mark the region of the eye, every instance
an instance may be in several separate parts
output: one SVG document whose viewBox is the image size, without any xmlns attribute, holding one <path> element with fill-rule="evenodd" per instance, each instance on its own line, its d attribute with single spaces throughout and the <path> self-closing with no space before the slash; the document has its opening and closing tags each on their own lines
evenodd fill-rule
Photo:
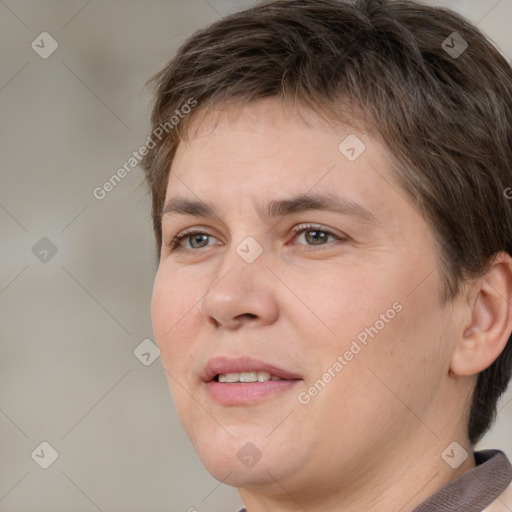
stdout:
<svg viewBox="0 0 512 512">
<path fill-rule="evenodd" d="M 309 225 L 300 225 L 293 229 L 293 231 L 295 234 L 294 240 L 299 239 L 304 233 L 304 239 L 307 243 L 299 245 L 326 245 L 329 237 L 342 241 L 347 239 L 335 234 L 329 230 L 325 229 L 321 226 L 308 224 Z"/>
<path fill-rule="evenodd" d="M 174 251 L 189 249 L 189 247 L 182 247 L 181 244 L 182 241 L 190 241 L 190 249 L 200 249 L 208 246 L 208 244 L 205 245 L 204 242 L 208 240 L 211 235 L 203 231 L 197 230 L 187 230 L 174 237 L 171 241 L 167 246 L 171 252 Z"/>
</svg>

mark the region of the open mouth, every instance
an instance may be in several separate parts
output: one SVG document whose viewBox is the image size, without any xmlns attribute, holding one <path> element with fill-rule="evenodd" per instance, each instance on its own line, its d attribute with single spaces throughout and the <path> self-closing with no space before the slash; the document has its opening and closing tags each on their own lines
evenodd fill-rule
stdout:
<svg viewBox="0 0 512 512">
<path fill-rule="evenodd" d="M 205 385 L 206 392 L 211 400 L 222 405 L 247 405 L 259 403 L 269 398 L 279 395 L 285 396 L 286 392 L 303 380 L 301 376 L 267 362 L 245 356 L 235 358 L 223 356 L 219 356 L 209 360 L 202 372 L 201 378 Z"/>
<path fill-rule="evenodd" d="M 288 379 L 283 379 L 266 371 L 252 371 L 248 372 L 231 373 L 223 374 L 217 374 L 214 378 L 215 382 L 226 383 L 251 383 L 258 382 L 275 381 L 286 380 Z"/>
</svg>

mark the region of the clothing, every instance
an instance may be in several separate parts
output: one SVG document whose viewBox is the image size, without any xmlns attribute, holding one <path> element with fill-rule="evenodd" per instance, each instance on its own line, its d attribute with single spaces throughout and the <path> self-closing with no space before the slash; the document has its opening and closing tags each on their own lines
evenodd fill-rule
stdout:
<svg viewBox="0 0 512 512">
<path fill-rule="evenodd" d="M 485 450 L 474 453 L 475 461 L 477 466 L 446 485 L 415 508 L 413 512 L 510 512 L 512 508 L 512 465 L 505 454 L 499 450 Z M 237 512 L 247 512 L 244 507 Z"/>
<path fill-rule="evenodd" d="M 446 485 L 417 507 L 413 512 L 492 512 L 501 510 L 500 496 L 505 492 L 512 482 L 512 465 L 504 453 L 498 450 L 486 450 L 478 452 L 473 452 L 477 466 Z"/>
</svg>

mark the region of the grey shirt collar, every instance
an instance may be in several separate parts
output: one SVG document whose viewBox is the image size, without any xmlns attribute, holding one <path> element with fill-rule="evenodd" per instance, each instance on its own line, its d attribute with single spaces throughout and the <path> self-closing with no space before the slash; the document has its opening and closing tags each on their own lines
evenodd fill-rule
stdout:
<svg viewBox="0 0 512 512">
<path fill-rule="evenodd" d="M 416 508 L 412 512 L 481 512 L 504 492 L 512 480 L 512 465 L 504 453 L 499 450 L 485 450 L 474 453 L 477 466 L 444 486 Z"/>
</svg>

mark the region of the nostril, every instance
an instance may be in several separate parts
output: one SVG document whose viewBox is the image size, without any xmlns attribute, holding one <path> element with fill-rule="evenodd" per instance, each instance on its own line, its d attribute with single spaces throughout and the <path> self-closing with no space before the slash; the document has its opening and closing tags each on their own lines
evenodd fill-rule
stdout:
<svg viewBox="0 0 512 512">
<path fill-rule="evenodd" d="M 243 313 L 245 314 L 241 314 L 236 317 L 238 319 L 250 318 L 253 319 L 258 318 L 258 315 L 250 313 Z"/>
</svg>

